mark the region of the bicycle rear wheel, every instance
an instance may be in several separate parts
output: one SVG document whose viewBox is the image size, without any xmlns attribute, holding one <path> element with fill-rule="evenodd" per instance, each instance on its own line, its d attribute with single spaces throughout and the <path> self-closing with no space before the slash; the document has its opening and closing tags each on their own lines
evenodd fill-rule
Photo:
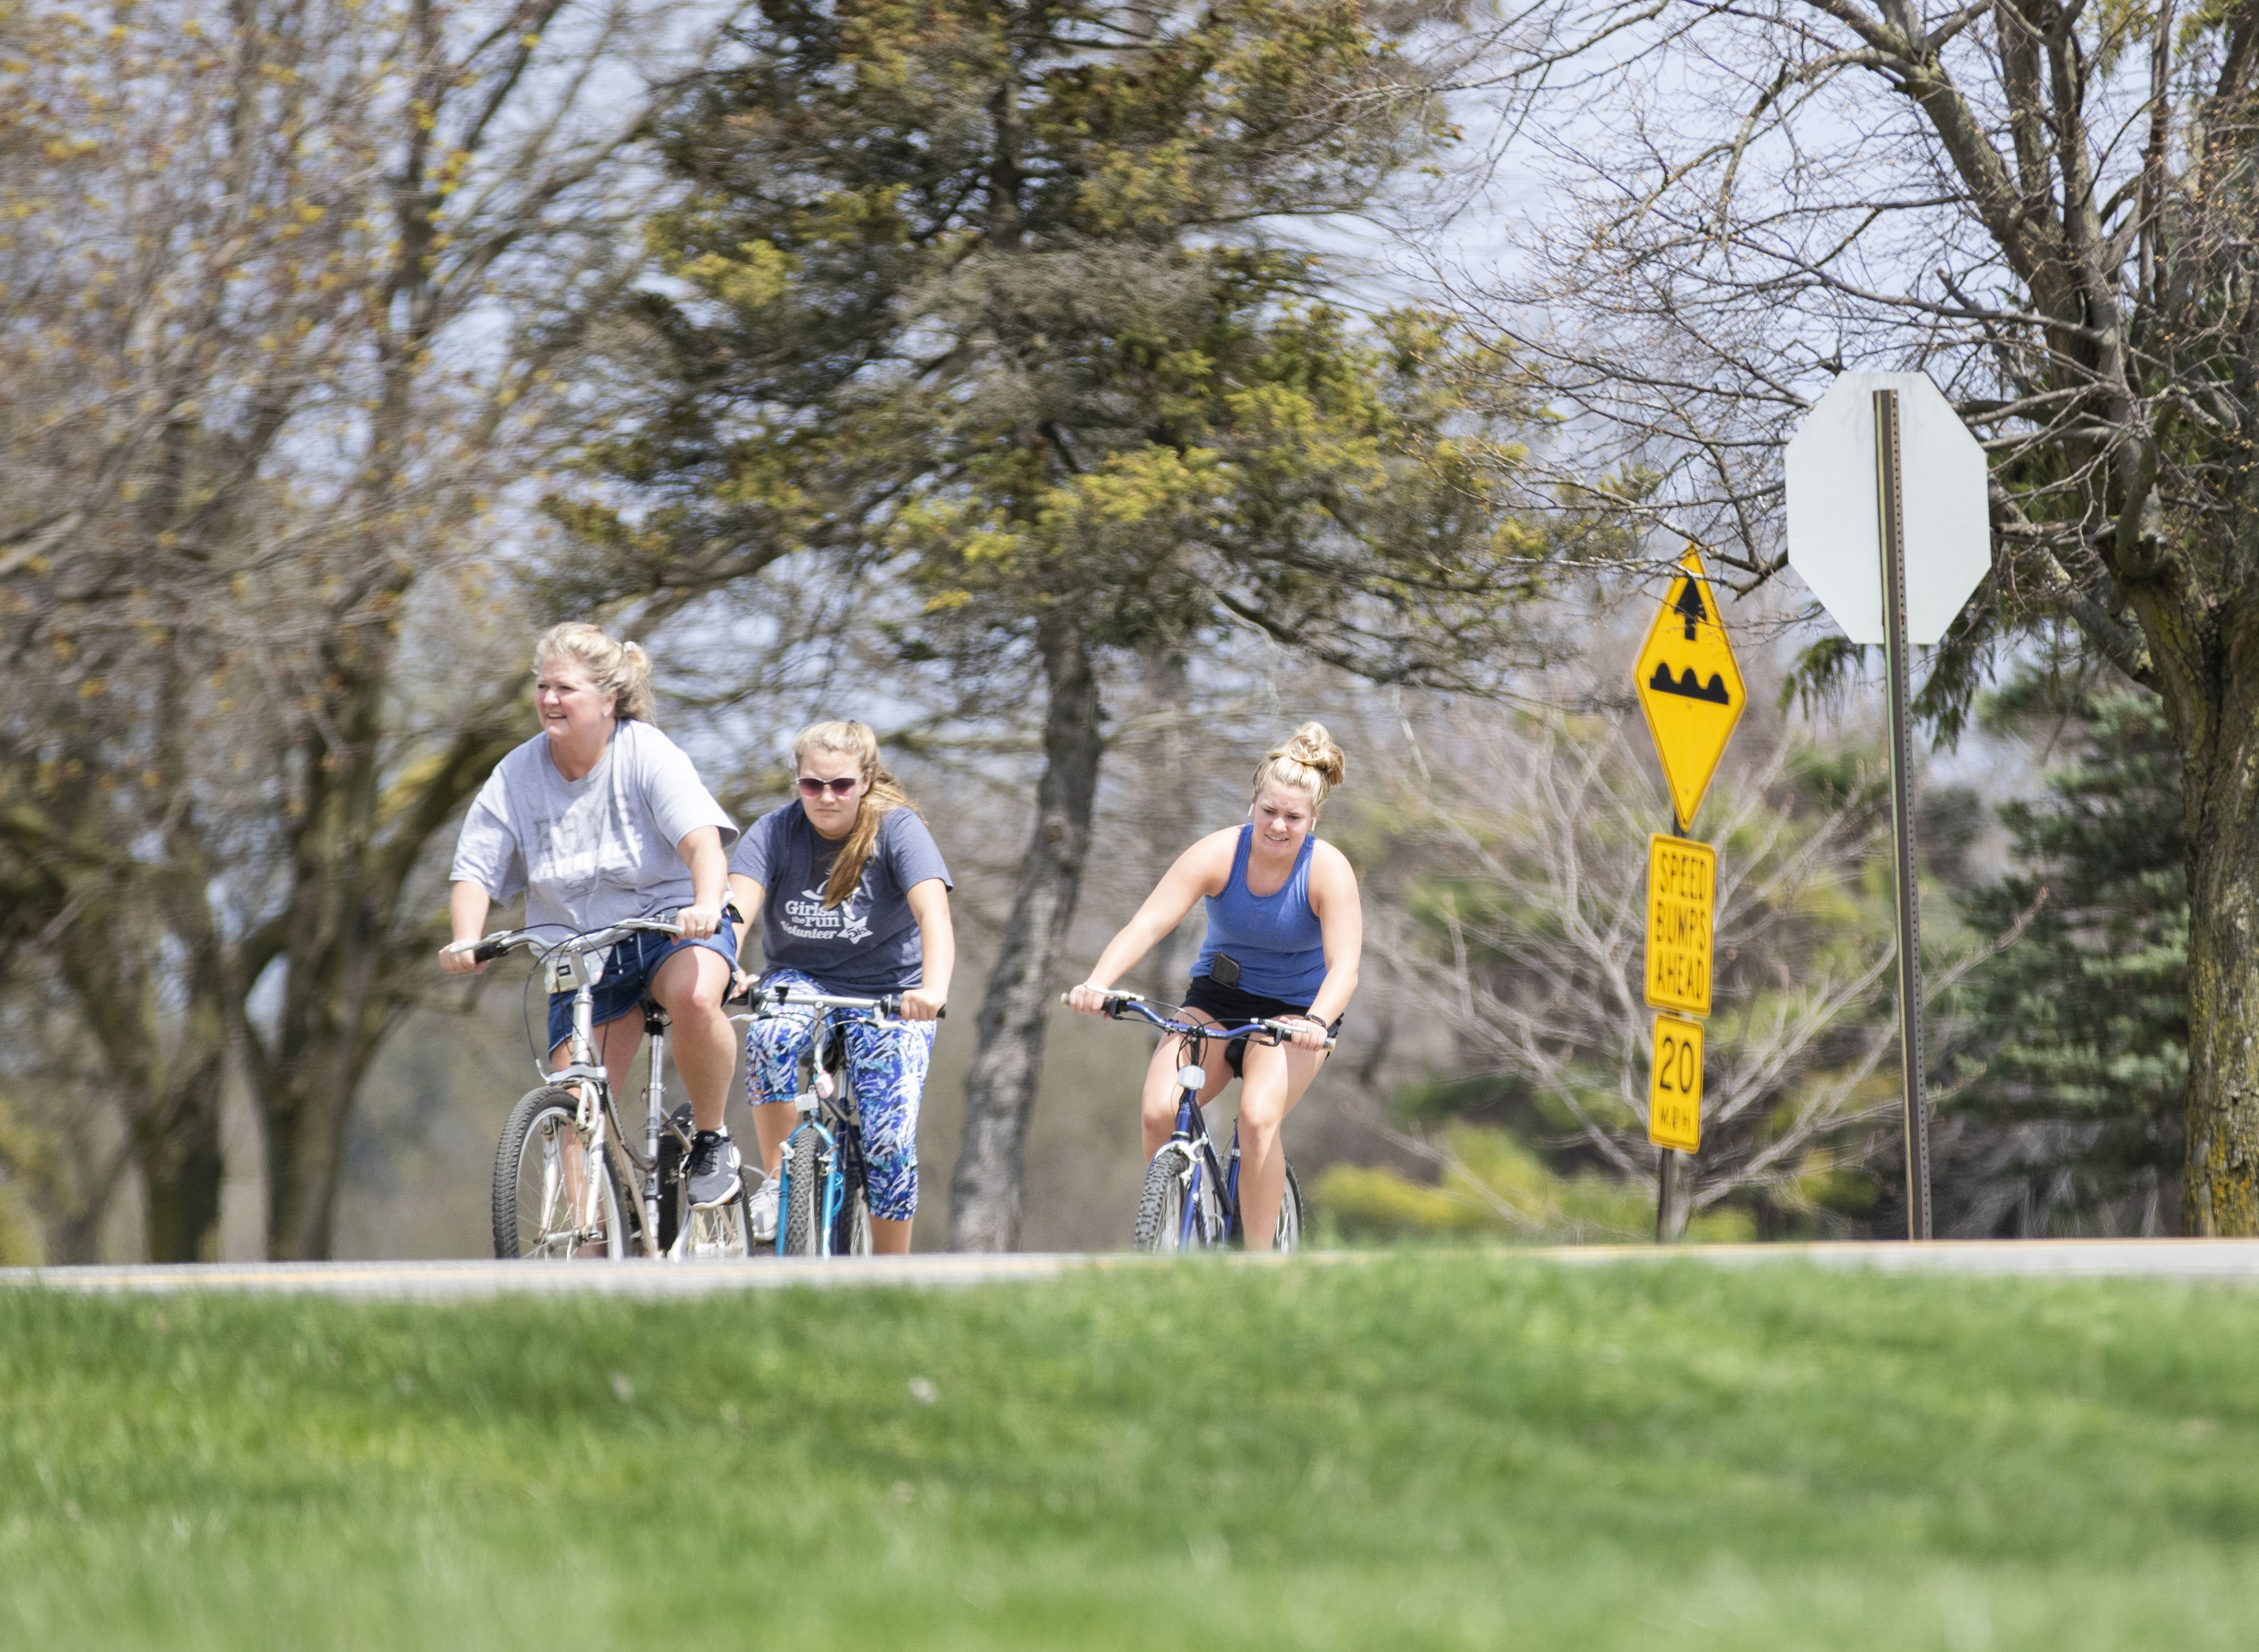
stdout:
<svg viewBox="0 0 2259 1652">
<path fill-rule="evenodd" d="M 683 1203 L 683 1166 L 688 1156 L 682 1139 L 674 1129 L 662 1129 L 657 1164 L 657 1178 L 659 1186 L 657 1250 L 659 1254 L 673 1256 L 680 1235 Z M 677 1107 L 670 1117 L 685 1136 L 693 1129 L 692 1107 L 687 1103 Z"/>
<path fill-rule="evenodd" d="M 812 1125 L 803 1125 L 786 1140 L 781 1172 L 783 1181 L 778 1230 L 779 1255 L 814 1257 L 826 1253 L 822 1219 L 823 1186 L 831 1171 L 831 1154 L 823 1150 L 823 1138 Z"/>
<path fill-rule="evenodd" d="M 867 1256 L 873 1251 L 873 1231 L 866 1189 L 859 1178 L 848 1178 L 834 1230 L 831 1250 L 834 1255 Z"/>
<path fill-rule="evenodd" d="M 577 1097 L 563 1086 L 547 1086 L 529 1093 L 514 1107 L 498 1143 L 493 1188 L 493 1229 L 496 1257 L 506 1259 L 572 1260 L 597 1245 L 607 1258 L 617 1258 L 624 1253 L 624 1230 L 616 1187 L 603 1154 L 589 1155 L 575 1125 Z"/>
<path fill-rule="evenodd" d="M 1305 1206 L 1298 1178 L 1290 1163 L 1286 1165 L 1285 1180 L 1274 1247 L 1284 1253 L 1300 1250 L 1304 1227 Z"/>
<path fill-rule="evenodd" d="M 1221 1214 L 1210 1175 L 1200 1174 L 1196 1191 L 1192 1186 L 1197 1159 L 1190 1146 L 1174 1140 L 1164 1145 L 1148 1166 L 1132 1243 L 1138 1250 L 1165 1253 L 1208 1247 L 1222 1231 Z"/>
</svg>

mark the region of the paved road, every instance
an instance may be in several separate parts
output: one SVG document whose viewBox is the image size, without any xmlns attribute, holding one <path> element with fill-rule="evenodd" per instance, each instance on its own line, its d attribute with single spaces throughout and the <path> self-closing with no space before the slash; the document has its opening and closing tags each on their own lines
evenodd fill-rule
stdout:
<svg viewBox="0 0 2259 1652">
<path fill-rule="evenodd" d="M 40 1287 L 84 1292 L 161 1292 L 201 1290 L 304 1292 L 368 1299 L 472 1300 L 509 1292 L 681 1297 L 750 1289 L 895 1285 L 930 1287 L 1054 1278 L 1074 1270 L 1157 1265 L 1153 1259 L 1119 1254 L 1019 1254 L 999 1256 L 942 1255 L 677 1265 L 648 1262 L 538 1265 L 481 1260 L 60 1267 L 0 1269 L 0 1288 Z M 1669 1261 L 1714 1266 L 1802 1264 L 1897 1272 L 2035 1277 L 2140 1277 L 2182 1280 L 2259 1281 L 2259 1240 L 2104 1240 L 2038 1242 L 1946 1242 L 1921 1247 L 1890 1243 L 1685 1247 L 1667 1251 L 1635 1246 L 1539 1249 L 1501 1254 L 1557 1265 L 1650 1265 Z M 1384 1253 L 1335 1252 L 1306 1254 L 1295 1265 L 1355 1264 Z M 1227 1265 L 1285 1266 L 1283 1257 L 1238 1255 Z"/>
</svg>

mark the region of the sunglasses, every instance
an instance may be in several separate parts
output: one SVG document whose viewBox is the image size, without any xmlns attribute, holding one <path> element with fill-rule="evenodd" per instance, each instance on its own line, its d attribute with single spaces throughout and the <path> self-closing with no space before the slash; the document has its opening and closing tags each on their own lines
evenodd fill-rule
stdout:
<svg viewBox="0 0 2259 1652">
<path fill-rule="evenodd" d="M 802 796 L 812 800 L 822 796 L 827 792 L 842 798 L 851 795 L 860 782 L 859 777 L 848 777 L 827 780 L 804 776 L 799 778 L 797 784 Z"/>
</svg>

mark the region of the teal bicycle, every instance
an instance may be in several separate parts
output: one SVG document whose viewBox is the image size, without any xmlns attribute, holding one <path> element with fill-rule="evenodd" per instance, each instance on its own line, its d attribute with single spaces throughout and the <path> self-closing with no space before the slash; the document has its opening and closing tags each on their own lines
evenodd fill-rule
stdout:
<svg viewBox="0 0 2259 1652">
<path fill-rule="evenodd" d="M 811 1010 L 821 1021 L 801 1061 L 794 1102 L 799 1121 L 783 1146 L 775 1249 L 779 1256 L 826 1257 L 872 1254 L 873 1236 L 861 1122 L 846 1060 L 844 1024 L 852 1020 L 880 1026 L 900 1018 L 900 995 L 864 998 L 823 995 L 787 983 L 770 987 L 752 986 L 740 1000 L 750 1005 L 750 1013 L 730 1018 L 739 1024 Z"/>
</svg>

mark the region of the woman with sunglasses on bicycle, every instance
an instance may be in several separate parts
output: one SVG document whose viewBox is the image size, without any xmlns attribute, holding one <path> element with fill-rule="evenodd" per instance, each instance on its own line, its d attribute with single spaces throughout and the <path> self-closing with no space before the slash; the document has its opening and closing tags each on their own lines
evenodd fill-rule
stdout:
<svg viewBox="0 0 2259 1652">
<path fill-rule="evenodd" d="M 801 731 L 794 742 L 799 801 L 763 816 L 746 831 L 730 866 L 733 904 L 759 926 L 764 963 L 761 986 L 787 985 L 842 998 L 900 994 L 901 1021 L 884 1026 L 846 1022 L 846 1065 L 860 1120 L 874 1251 L 907 1253 L 916 1201 L 916 1124 L 923 1088 L 955 962 L 947 867 L 925 822 L 882 761 L 874 731 L 859 721 L 819 723 Z M 748 1033 L 748 1092 L 768 1179 L 752 1202 L 756 1237 L 773 1237 L 782 1149 L 798 1120 L 792 1101 L 799 1060 L 816 1032 L 818 1017 L 813 1011 L 755 1019 Z"/>
<path fill-rule="evenodd" d="M 738 943 L 725 906 L 728 854 L 738 831 L 701 780 L 689 757 L 653 726 L 650 661 L 638 644 L 616 642 L 594 624 L 570 622 L 550 628 L 535 645 L 535 700 L 542 732 L 506 755 L 478 794 L 461 830 L 451 875 L 451 927 L 457 943 L 481 935 L 491 904 L 526 893 L 527 926 L 576 935 L 673 909 L 680 936 L 642 933 L 609 949 L 595 993 L 595 1047 L 619 1093 L 644 1036 L 638 1005 L 647 993 L 672 1019 L 673 1057 L 692 1103 L 696 1133 L 687 1173 L 694 1201 L 719 1204 L 737 1193 L 738 1164 L 723 1124 L 736 1051 L 723 1004 Z M 552 1068 L 568 1065 L 573 993 L 551 993 L 547 1022 Z M 467 952 L 442 950 L 441 965 L 451 974 L 484 970 Z"/>
<path fill-rule="evenodd" d="M 1255 771 L 1248 823 L 1203 837 L 1180 856 L 1129 923 L 1107 945 L 1087 980 L 1067 994 L 1072 1008 L 1100 1015 L 1115 983 L 1204 899 L 1208 929 L 1183 1007 L 1187 1021 L 1229 1026 L 1276 1019 L 1295 1024 L 1287 1045 L 1236 1041 L 1204 1049 L 1203 1106 L 1236 1074 L 1241 1078 L 1237 1129 L 1242 1157 L 1240 1205 L 1244 1235 L 1275 1235 L 1286 1179 L 1279 1130 L 1326 1058 L 1325 1040 L 1339 1025 L 1358 983 L 1362 943 L 1361 906 L 1354 872 L 1340 851 L 1313 836 L 1327 794 L 1345 778 L 1344 756 L 1322 725 L 1312 721 L 1267 755 Z M 1188 1057 L 1185 1038 L 1171 1037 L 1157 1050 L 1145 1078 L 1141 1107 L 1144 1157 L 1149 1163 L 1171 1136 L 1178 1102 L 1177 1072 Z"/>
</svg>

